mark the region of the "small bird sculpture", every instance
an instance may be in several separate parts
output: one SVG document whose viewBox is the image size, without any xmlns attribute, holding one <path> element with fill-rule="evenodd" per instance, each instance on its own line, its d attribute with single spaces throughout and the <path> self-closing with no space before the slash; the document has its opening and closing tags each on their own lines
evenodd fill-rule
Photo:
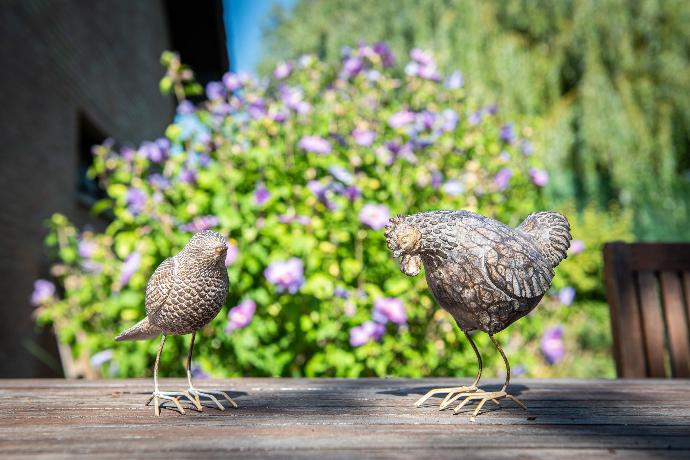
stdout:
<svg viewBox="0 0 690 460">
<path fill-rule="evenodd" d="M 534 309 L 550 286 L 556 265 L 566 258 L 571 239 L 569 223 L 565 217 L 555 212 L 540 212 L 529 215 L 519 227 L 511 228 L 493 219 L 468 211 L 437 211 L 394 217 L 385 228 L 386 243 L 395 258 L 400 258 L 401 271 L 408 276 L 416 276 L 424 265 L 427 283 L 437 302 L 451 314 L 469 341 L 477 357 L 479 370 L 473 383 L 468 386 L 432 389 L 414 404 L 418 407 L 434 394 L 447 394 L 439 408 L 444 409 L 458 399 L 463 399 L 455 409 L 455 414 L 471 400 L 477 400 L 478 404 L 471 416 L 472 422 L 488 400 L 498 404 L 498 399 L 507 398 L 526 409 L 522 402 L 506 391 L 510 380 L 510 366 L 505 354 L 494 335 Z M 485 391 L 477 388 L 482 372 L 481 356 L 469 332 L 477 330 L 487 333 L 502 357 L 506 368 L 506 380 L 500 391 Z"/>
<path fill-rule="evenodd" d="M 182 414 L 186 412 L 178 399 L 185 397 L 195 406 L 198 411 L 202 411 L 201 397 L 210 400 L 221 410 L 225 408 L 214 395 L 220 395 L 236 408 L 236 404 L 224 391 L 196 389 L 192 383 L 191 363 L 196 331 L 211 321 L 218 313 L 225 302 L 228 291 L 228 274 L 224 263 L 227 250 L 227 243 L 224 237 L 214 231 L 204 231 L 195 234 L 180 253 L 170 258 L 165 259 L 156 269 L 147 283 L 145 301 L 147 317 L 116 337 L 115 341 L 142 340 L 150 339 L 162 335 L 154 366 L 154 391 L 147 405 L 153 400 L 156 415 L 160 416 L 160 407 L 167 401 L 173 402 Z M 192 333 L 187 362 L 187 375 L 189 386 L 186 390 L 178 392 L 160 392 L 158 385 L 158 366 L 167 335 L 183 335 Z"/>
</svg>

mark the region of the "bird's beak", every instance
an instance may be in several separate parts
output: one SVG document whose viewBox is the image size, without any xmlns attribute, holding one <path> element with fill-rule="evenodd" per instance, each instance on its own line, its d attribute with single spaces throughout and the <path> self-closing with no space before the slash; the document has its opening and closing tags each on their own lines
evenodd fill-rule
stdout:
<svg viewBox="0 0 690 460">
<path fill-rule="evenodd" d="M 219 256 L 223 254 L 227 249 L 227 247 L 225 246 L 218 246 L 215 251 Z"/>
<path fill-rule="evenodd" d="M 396 250 L 392 252 L 394 253 L 393 254 L 394 258 L 398 258 L 402 255 L 402 251 L 400 250 Z"/>
</svg>

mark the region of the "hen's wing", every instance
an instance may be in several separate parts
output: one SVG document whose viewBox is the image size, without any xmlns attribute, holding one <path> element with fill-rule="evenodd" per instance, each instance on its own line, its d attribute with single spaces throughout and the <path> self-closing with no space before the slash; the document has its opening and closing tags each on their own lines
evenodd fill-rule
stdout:
<svg viewBox="0 0 690 460">
<path fill-rule="evenodd" d="M 150 317 L 155 316 L 158 311 L 162 308 L 170 294 L 173 287 L 175 276 L 175 263 L 173 258 L 167 258 L 156 269 L 149 280 L 146 287 L 146 298 L 145 302 L 147 314 Z"/>
<path fill-rule="evenodd" d="M 495 231 L 501 237 L 497 239 L 492 238 L 491 244 L 487 247 L 484 253 L 483 262 L 490 281 L 498 288 L 513 298 L 520 299 L 528 299 L 542 296 L 547 290 L 554 275 L 553 269 L 546 259 L 539 253 L 532 243 L 519 235 L 515 234 L 513 229 L 503 227 Z"/>
</svg>

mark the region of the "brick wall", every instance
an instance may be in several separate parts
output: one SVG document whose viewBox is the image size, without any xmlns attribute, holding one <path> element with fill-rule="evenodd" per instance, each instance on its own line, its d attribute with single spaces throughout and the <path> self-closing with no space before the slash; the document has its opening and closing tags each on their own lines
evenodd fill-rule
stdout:
<svg viewBox="0 0 690 460">
<path fill-rule="evenodd" d="M 24 377 L 50 375 L 50 368 L 37 359 L 35 350 L 41 348 L 50 352 L 54 341 L 37 333 L 31 315 L 33 309 L 28 302 L 34 278 L 46 275 L 47 266 L 42 245 L 45 234 L 45 221 L 54 212 L 64 213 L 76 223 L 102 226 L 77 200 L 79 149 L 78 119 L 80 111 L 105 134 L 123 142 L 135 143 L 160 136 L 173 113 L 173 101 L 158 94 L 158 81 L 162 73 L 158 60 L 160 53 L 169 46 L 164 5 L 156 0 L 5 0 L 0 9 L 0 208 L 0 377 Z"/>
</svg>

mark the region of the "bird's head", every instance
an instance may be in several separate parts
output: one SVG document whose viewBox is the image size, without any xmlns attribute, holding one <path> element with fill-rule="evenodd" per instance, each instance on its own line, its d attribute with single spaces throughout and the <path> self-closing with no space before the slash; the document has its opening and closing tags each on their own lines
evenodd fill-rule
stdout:
<svg viewBox="0 0 690 460">
<path fill-rule="evenodd" d="M 420 231 L 417 227 L 406 221 L 404 216 L 398 216 L 391 219 L 385 228 L 385 234 L 387 245 L 395 258 L 401 258 L 401 271 L 409 276 L 415 276 L 421 269 L 422 261 L 419 253 L 421 245 L 422 235 Z"/>
<path fill-rule="evenodd" d="M 210 264 L 214 264 L 220 262 L 224 262 L 227 252 L 227 241 L 223 236 L 216 232 L 210 230 L 206 230 L 195 234 L 187 244 L 186 249 L 191 252 L 197 257 Z"/>
</svg>

